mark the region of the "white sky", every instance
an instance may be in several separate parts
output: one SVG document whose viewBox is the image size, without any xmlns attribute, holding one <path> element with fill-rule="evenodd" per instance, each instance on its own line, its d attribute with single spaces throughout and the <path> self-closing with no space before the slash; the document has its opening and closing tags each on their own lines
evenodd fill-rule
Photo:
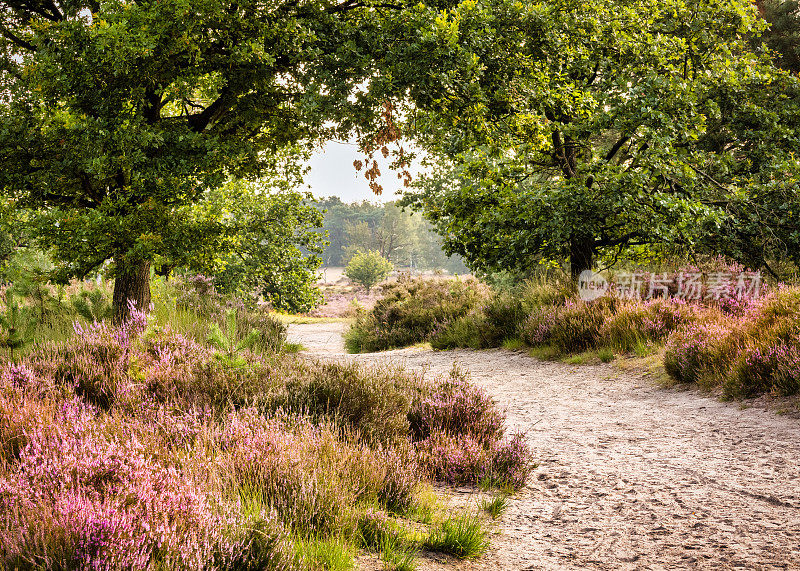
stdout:
<svg viewBox="0 0 800 571">
<path fill-rule="evenodd" d="M 376 153 L 381 176 L 378 182 L 383 186 L 383 192 L 379 197 L 371 191 L 363 174 L 364 170 L 356 171 L 353 165 L 354 160 L 365 162 L 365 158 L 355 143 L 339 142 L 329 142 L 319 151 L 314 154 L 309 163 L 311 169 L 304 180 L 316 198 L 338 196 L 345 202 L 359 202 L 363 200 L 374 202 L 385 202 L 400 199 L 396 192 L 403 187 L 402 180 L 397 178 L 397 172 L 389 168 L 390 161 L 383 158 L 380 153 Z M 420 171 L 416 164 L 409 170 L 414 177 Z"/>
</svg>

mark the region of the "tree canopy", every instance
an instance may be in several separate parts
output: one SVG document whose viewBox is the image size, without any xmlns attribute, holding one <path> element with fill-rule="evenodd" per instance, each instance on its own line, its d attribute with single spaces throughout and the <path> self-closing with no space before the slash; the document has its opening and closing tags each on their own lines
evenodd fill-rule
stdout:
<svg viewBox="0 0 800 571">
<path fill-rule="evenodd" d="M 140 304 L 149 304 L 149 265 L 157 255 L 171 257 L 198 243 L 204 233 L 182 209 L 231 178 L 255 178 L 272 168 L 273 153 L 299 143 L 306 144 L 359 127 L 361 134 L 380 131 L 384 99 L 371 96 L 372 84 L 380 84 L 374 61 L 398 39 L 390 34 L 389 21 L 406 18 L 405 13 L 434 14 L 448 2 L 417 3 L 412 9 L 369 0 L 260 2 L 253 0 L 106 0 L 14 0 L 0 3 L 0 187 L 5 196 L 38 213 L 36 226 L 45 245 L 54 247 L 62 277 L 86 275 L 110 258 L 115 265 L 115 307 L 123 315 L 129 298 Z"/>
<path fill-rule="evenodd" d="M 591 266 L 598 255 L 608 258 L 654 244 L 672 244 L 690 250 L 713 245 L 738 258 L 759 264 L 776 251 L 800 252 L 797 231 L 797 169 L 793 154 L 798 147 L 798 78 L 775 68 L 767 54 L 752 47 L 751 40 L 764 26 L 751 2 L 722 0 L 667 1 L 557 0 L 527 3 L 500 1 L 491 6 L 467 1 L 440 16 L 438 33 L 448 39 L 424 57 L 438 59 L 438 87 L 424 92 L 411 90 L 414 106 L 408 109 L 409 124 L 422 144 L 436 153 L 437 168 L 405 200 L 422 208 L 444 237 L 447 250 L 464 255 L 472 267 L 485 270 L 512 269 L 523 271 L 542 261 L 569 259 L 573 275 Z"/>
</svg>

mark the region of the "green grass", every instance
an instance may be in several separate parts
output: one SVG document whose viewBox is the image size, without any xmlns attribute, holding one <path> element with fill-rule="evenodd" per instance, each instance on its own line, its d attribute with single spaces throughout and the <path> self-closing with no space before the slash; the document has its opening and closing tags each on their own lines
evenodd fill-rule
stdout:
<svg viewBox="0 0 800 571">
<path fill-rule="evenodd" d="M 443 512 L 445 508 L 440 498 L 428 483 L 418 484 L 413 494 L 413 498 L 410 505 L 401 515 L 410 520 L 429 525 L 436 519 L 438 514 Z"/>
<path fill-rule="evenodd" d="M 481 503 L 481 509 L 493 519 L 497 519 L 504 513 L 508 506 L 508 495 L 502 494 L 490 499 L 488 498 L 483 499 Z"/>
<path fill-rule="evenodd" d="M 385 565 L 385 569 L 393 571 L 413 571 L 417 568 L 416 555 L 414 549 L 397 539 L 387 538 L 382 539 L 380 546 L 381 558 Z"/>
<path fill-rule="evenodd" d="M 526 345 L 520 338 L 515 337 L 505 339 L 502 343 L 502 348 L 511 351 L 517 351 L 525 349 Z"/>
<path fill-rule="evenodd" d="M 298 558 L 304 568 L 313 570 L 321 568 L 332 571 L 349 571 L 355 569 L 354 554 L 353 546 L 340 538 L 320 538 L 308 540 L 297 540 L 296 545 Z"/>
<path fill-rule="evenodd" d="M 598 349 L 597 353 L 598 357 L 602 363 L 609 363 L 615 359 L 615 355 L 613 349 L 606 347 Z"/>
<path fill-rule="evenodd" d="M 283 353 L 292 354 L 296 354 L 306 350 L 306 347 L 300 343 L 287 342 L 283 344 L 281 349 Z"/>
<path fill-rule="evenodd" d="M 585 353 L 579 353 L 581 354 L 571 355 L 564 358 L 563 361 L 564 363 L 572 365 L 583 365 L 590 361 Z"/>
<path fill-rule="evenodd" d="M 431 529 L 430 535 L 424 544 L 425 548 L 450 554 L 462 559 L 475 558 L 485 553 L 489 547 L 488 535 L 477 515 L 464 514 L 456 516 L 449 517 Z"/>
<path fill-rule="evenodd" d="M 556 348 L 549 345 L 542 345 L 540 346 L 532 347 L 527 350 L 530 357 L 545 361 L 557 360 L 563 354 Z"/>
<path fill-rule="evenodd" d="M 633 345 L 632 352 L 636 357 L 645 357 L 652 354 L 656 349 L 654 345 L 643 340 L 639 340 Z"/>
</svg>

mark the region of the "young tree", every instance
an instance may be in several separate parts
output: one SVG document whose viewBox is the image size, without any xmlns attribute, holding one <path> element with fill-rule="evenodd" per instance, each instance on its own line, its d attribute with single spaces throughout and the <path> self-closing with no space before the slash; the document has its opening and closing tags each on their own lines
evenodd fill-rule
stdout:
<svg viewBox="0 0 800 571">
<path fill-rule="evenodd" d="M 796 149 L 799 99 L 796 78 L 773 67 L 768 57 L 752 51 L 749 41 L 763 26 L 750 0 L 693 0 L 686 2 L 597 0 L 527 3 L 499 0 L 490 6 L 466 2 L 440 17 L 438 32 L 450 42 L 435 42 L 425 53 L 404 55 L 424 59 L 441 72 L 441 87 L 409 91 L 416 108 L 408 110 L 409 124 L 442 166 L 406 200 L 422 208 L 441 234 L 447 251 L 463 254 L 472 267 L 488 271 L 505 269 L 525 271 L 540 262 L 569 259 L 573 277 L 591 266 L 599 255 L 611 261 L 619 254 L 654 244 L 673 244 L 688 249 L 700 247 L 710 235 L 740 236 L 743 245 L 758 227 L 780 240 L 788 250 L 800 250 L 794 219 L 798 210 Z M 763 260 L 771 248 L 756 242 L 757 256 Z M 747 204 L 758 213 L 740 216 Z"/>
<path fill-rule="evenodd" d="M 350 261 L 345 270 L 345 275 L 354 282 L 364 286 L 368 292 L 373 286 L 387 278 L 393 269 L 393 265 L 378 252 L 374 250 L 360 251 L 355 254 Z"/>
<path fill-rule="evenodd" d="M 384 82 L 373 61 L 396 42 L 390 21 L 408 19 L 408 12 L 431 21 L 452 2 L 415 3 L 413 9 L 371 0 L 326 0 L 261 2 L 254 0 L 14 0 L 0 3 L 0 193 L 39 213 L 36 226 L 40 239 L 54 250 L 62 278 L 85 275 L 112 259 L 115 277 L 114 302 L 117 320 L 125 317 L 129 299 L 141 307 L 150 304 L 149 267 L 156 256 L 175 257 L 205 234 L 181 214 L 207 192 L 230 179 L 256 177 L 269 169 L 273 153 L 288 146 L 349 132 L 358 124 L 362 134 L 379 131 L 382 97 L 374 97 L 373 83 L 384 92 L 393 90 L 390 78 Z"/>
</svg>

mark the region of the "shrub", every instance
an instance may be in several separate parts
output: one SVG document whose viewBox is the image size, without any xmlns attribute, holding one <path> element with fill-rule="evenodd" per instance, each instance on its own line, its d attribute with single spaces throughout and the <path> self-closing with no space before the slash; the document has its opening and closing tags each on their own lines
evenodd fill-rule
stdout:
<svg viewBox="0 0 800 571">
<path fill-rule="evenodd" d="M 430 337 L 430 342 L 433 349 L 444 350 L 462 347 L 479 349 L 491 346 L 497 334 L 481 311 L 473 311 L 468 314 L 451 321 L 433 333 Z"/>
<path fill-rule="evenodd" d="M 713 383 L 712 375 L 716 374 L 723 375 L 730 356 L 730 345 L 728 338 L 729 329 L 724 323 L 709 322 L 700 324 L 692 324 L 678 330 L 669 337 L 666 347 L 664 359 L 664 365 L 667 373 L 680 382 L 692 383 L 701 381 Z"/>
<path fill-rule="evenodd" d="M 785 344 L 778 341 L 773 345 L 748 349 L 739 355 L 728 378 L 723 385 L 726 396 L 734 398 L 747 398 L 766 392 L 771 392 L 783 396 L 790 396 L 800 391 L 800 342 L 796 340 L 791 344 Z"/>
<path fill-rule="evenodd" d="M 362 438 L 374 443 L 395 443 L 407 437 L 409 429 L 408 414 L 412 402 L 407 389 L 416 382 L 413 378 L 400 376 L 388 370 L 367 369 L 356 364 L 338 364 L 319 362 L 308 364 L 298 360 L 292 362 L 299 374 L 286 383 L 287 399 L 285 406 L 290 410 L 306 413 L 318 418 L 326 418 L 355 430 Z"/>
<path fill-rule="evenodd" d="M 602 297 L 593 301 L 568 302 L 563 308 L 559 308 L 558 312 L 547 330 L 544 341 L 550 344 L 563 353 L 579 353 L 600 345 L 600 331 L 608 318 L 620 307 L 621 303 L 618 299 L 611 297 Z"/>
<path fill-rule="evenodd" d="M 361 285 L 368 291 L 375 285 L 387 278 L 393 269 L 393 265 L 377 251 L 369 250 L 365 252 L 358 250 L 346 267 L 344 272 L 346 276 L 354 282 Z"/>
<path fill-rule="evenodd" d="M 607 316 L 598 332 L 599 338 L 599 343 L 623 351 L 631 351 L 643 343 L 663 341 L 680 326 L 688 323 L 693 319 L 696 312 L 693 306 L 674 300 L 657 298 L 652 300 L 645 301 L 631 300 L 620 304 L 617 311 Z"/>
<path fill-rule="evenodd" d="M 483 482 L 499 487 L 516 489 L 523 486 L 530 472 L 530 453 L 521 436 L 516 436 L 509 440 L 493 441 L 487 445 L 466 434 L 452 435 L 437 431 L 424 440 L 415 444 L 419 458 L 420 465 L 428 471 L 434 479 L 453 484 L 476 484 Z"/>
<path fill-rule="evenodd" d="M 523 332 L 523 325 L 531 314 L 541 308 L 556 305 L 563 305 L 570 294 L 558 283 L 547 284 L 530 280 L 519 286 L 509 289 L 504 289 L 491 293 L 484 302 L 478 305 L 467 314 L 446 324 L 433 335 L 430 340 L 434 349 L 446 349 L 458 347 L 481 348 L 500 347 L 504 341 L 522 336 Z"/>
<path fill-rule="evenodd" d="M 236 298 L 227 298 L 217 292 L 211 279 L 201 275 L 196 275 L 175 280 L 173 287 L 167 289 L 167 295 L 174 295 L 177 307 L 189 312 L 202 321 L 210 322 L 199 328 L 192 327 L 190 331 L 181 331 L 192 334 L 198 342 L 205 342 L 209 326 L 217 326 L 226 336 L 233 335 L 232 341 L 239 345 L 255 332 L 255 339 L 249 339 L 248 344 L 258 351 L 279 351 L 285 342 L 288 330 L 287 325 L 269 314 L 267 307 L 252 303 L 247 304 Z M 228 319 L 231 312 L 235 315 L 235 326 L 231 327 Z"/>
<path fill-rule="evenodd" d="M 372 509 L 368 509 L 360 515 L 357 526 L 357 530 L 359 542 L 363 547 L 373 549 L 379 549 L 381 545 L 388 541 L 397 541 L 400 535 L 396 524 L 387 516 L 385 512 Z"/>
<path fill-rule="evenodd" d="M 474 280 L 445 280 L 404 279 L 384 287 L 384 296 L 378 300 L 370 312 L 358 318 L 344 338 L 349 352 L 367 352 L 406 346 L 428 341 L 449 323 L 464 316 L 481 302 L 488 299 L 489 289 Z"/>
<path fill-rule="evenodd" d="M 417 440 L 423 440 L 435 432 L 440 432 L 452 435 L 467 435 L 486 446 L 502 437 L 504 417 L 499 413 L 491 399 L 480 389 L 469 384 L 459 370 L 454 368 L 451 372 L 450 377 L 434 385 L 430 392 L 417 399 L 408 415 L 413 438 Z"/>
<path fill-rule="evenodd" d="M 694 317 L 695 323 L 679 329 L 668 339 L 664 360 L 665 369 L 675 379 L 684 382 L 700 382 L 709 386 L 722 384 L 725 396 L 732 398 L 745 398 L 768 392 L 780 395 L 796 394 L 800 389 L 797 370 L 800 347 L 800 288 L 781 288 L 759 300 L 749 303 L 746 309 L 738 315 L 724 315 L 721 311 L 705 310 Z"/>
</svg>

